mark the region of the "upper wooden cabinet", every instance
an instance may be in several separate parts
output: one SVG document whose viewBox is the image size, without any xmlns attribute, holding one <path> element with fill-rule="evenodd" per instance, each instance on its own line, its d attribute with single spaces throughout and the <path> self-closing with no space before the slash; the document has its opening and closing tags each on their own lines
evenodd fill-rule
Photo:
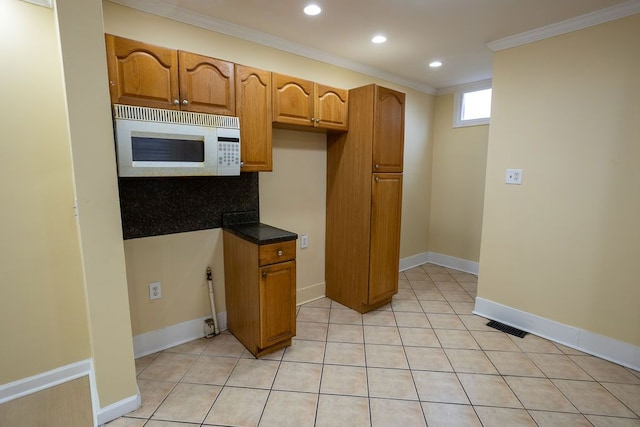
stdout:
<svg viewBox="0 0 640 427">
<path fill-rule="evenodd" d="M 280 74 L 272 73 L 273 103 L 273 122 L 278 124 L 321 129 L 339 130 L 343 131 L 348 129 L 348 91 L 318 84 L 307 80 Z"/>
<path fill-rule="evenodd" d="M 236 113 L 240 120 L 242 172 L 272 171 L 272 105 L 271 72 L 236 64 L 235 71 Z"/>
<path fill-rule="evenodd" d="M 372 171 L 380 173 L 385 172 L 403 172 L 404 136 L 404 116 L 405 94 L 394 90 L 378 86 L 374 86 L 375 91 L 374 112 L 373 148 L 372 159 Z"/>
<path fill-rule="evenodd" d="M 188 111 L 226 115 L 235 115 L 235 96 L 234 67 L 233 63 L 220 60 L 209 57 L 183 51 L 178 51 L 179 73 L 181 108 Z"/>
<path fill-rule="evenodd" d="M 156 46 L 111 35 L 106 35 L 107 57 L 110 92 L 112 103 L 117 103 L 159 108 L 228 115 L 235 115 L 234 67 L 231 63 L 200 55 Z"/>
<path fill-rule="evenodd" d="M 157 108 L 179 109 L 179 105 L 173 103 L 179 99 L 178 70 L 178 62 L 177 51 L 122 38 L 106 34 L 107 59 L 110 91 L 112 103 L 145 106 Z"/>
</svg>

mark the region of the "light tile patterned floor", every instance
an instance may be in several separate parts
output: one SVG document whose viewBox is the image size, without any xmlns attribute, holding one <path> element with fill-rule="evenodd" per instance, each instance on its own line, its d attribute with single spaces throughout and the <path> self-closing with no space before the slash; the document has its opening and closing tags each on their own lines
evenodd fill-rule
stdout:
<svg viewBox="0 0 640 427">
<path fill-rule="evenodd" d="M 135 361 L 143 404 L 141 408 L 111 423 L 109 427 L 261 426 L 351 426 L 589 426 L 640 427 L 640 373 L 532 335 L 520 339 L 486 327 L 487 320 L 471 314 L 477 287 L 476 276 L 429 264 L 400 273 L 399 291 L 391 304 L 377 311 L 362 315 L 326 298 L 298 307 L 297 335 L 291 347 L 257 360 L 228 332 L 209 340 L 200 339 Z"/>
</svg>

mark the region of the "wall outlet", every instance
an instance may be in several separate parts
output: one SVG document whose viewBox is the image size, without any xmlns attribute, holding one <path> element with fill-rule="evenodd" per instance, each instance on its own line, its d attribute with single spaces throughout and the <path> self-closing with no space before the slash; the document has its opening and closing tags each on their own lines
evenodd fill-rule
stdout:
<svg viewBox="0 0 640 427">
<path fill-rule="evenodd" d="M 150 300 L 159 299 L 162 297 L 161 284 L 161 282 L 155 282 L 149 284 L 149 298 Z"/>
<path fill-rule="evenodd" d="M 308 235 L 306 234 L 304 234 L 300 236 L 300 245 L 301 249 L 307 248 L 308 246 Z"/>
<path fill-rule="evenodd" d="M 510 184 L 521 185 L 522 183 L 522 169 L 507 169 L 506 171 L 505 182 L 506 184 Z"/>
</svg>

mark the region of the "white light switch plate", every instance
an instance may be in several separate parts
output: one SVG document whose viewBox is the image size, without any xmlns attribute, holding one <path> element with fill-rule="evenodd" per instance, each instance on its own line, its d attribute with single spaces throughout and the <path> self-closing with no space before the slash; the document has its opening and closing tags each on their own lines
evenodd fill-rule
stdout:
<svg viewBox="0 0 640 427">
<path fill-rule="evenodd" d="M 522 183 L 522 169 L 507 169 L 506 171 L 505 182 L 506 184 L 510 184 L 521 185 Z"/>
</svg>

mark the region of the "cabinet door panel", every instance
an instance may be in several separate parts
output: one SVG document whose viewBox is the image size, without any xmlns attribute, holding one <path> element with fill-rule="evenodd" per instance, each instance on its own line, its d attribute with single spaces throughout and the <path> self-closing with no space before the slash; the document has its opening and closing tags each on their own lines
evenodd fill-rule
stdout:
<svg viewBox="0 0 640 427">
<path fill-rule="evenodd" d="M 245 172 L 272 171 L 272 103 L 271 72 L 236 64 L 235 70 L 236 86 L 236 113 L 240 120 L 241 138 L 241 160 L 243 164 L 241 171 Z"/>
<path fill-rule="evenodd" d="M 182 110 L 205 113 L 227 115 L 235 115 L 235 88 L 233 63 L 187 52 L 179 51 L 180 100 Z"/>
<path fill-rule="evenodd" d="M 263 348 L 294 336 L 295 332 L 296 287 L 295 282 L 296 272 L 295 261 L 290 261 L 260 268 L 261 277 L 260 282 L 260 347 Z"/>
<path fill-rule="evenodd" d="M 112 103 L 116 103 L 170 109 L 180 109 L 173 102 L 178 99 L 178 68 L 177 51 L 106 34 L 107 57 L 110 93 Z"/>
<path fill-rule="evenodd" d="M 348 126 L 348 91 L 318 84 L 316 86 L 316 106 L 315 110 L 316 122 L 316 126 L 322 128 L 340 130 L 347 130 Z"/>
<path fill-rule="evenodd" d="M 373 153 L 373 172 L 402 172 L 403 168 L 404 136 L 404 112 L 405 94 L 389 89 L 377 86 L 376 88 L 374 104 L 374 130 Z"/>
<path fill-rule="evenodd" d="M 368 304 L 372 304 L 390 297 L 396 293 L 398 288 L 399 262 L 400 232 L 402 193 L 402 174 L 373 174 L 372 183 L 371 239 L 370 254 L 370 267 Z"/>
<path fill-rule="evenodd" d="M 284 75 L 272 73 L 273 87 L 273 121 L 278 123 L 314 127 L 313 115 L 314 105 L 314 83 L 310 81 L 300 79 Z"/>
</svg>

